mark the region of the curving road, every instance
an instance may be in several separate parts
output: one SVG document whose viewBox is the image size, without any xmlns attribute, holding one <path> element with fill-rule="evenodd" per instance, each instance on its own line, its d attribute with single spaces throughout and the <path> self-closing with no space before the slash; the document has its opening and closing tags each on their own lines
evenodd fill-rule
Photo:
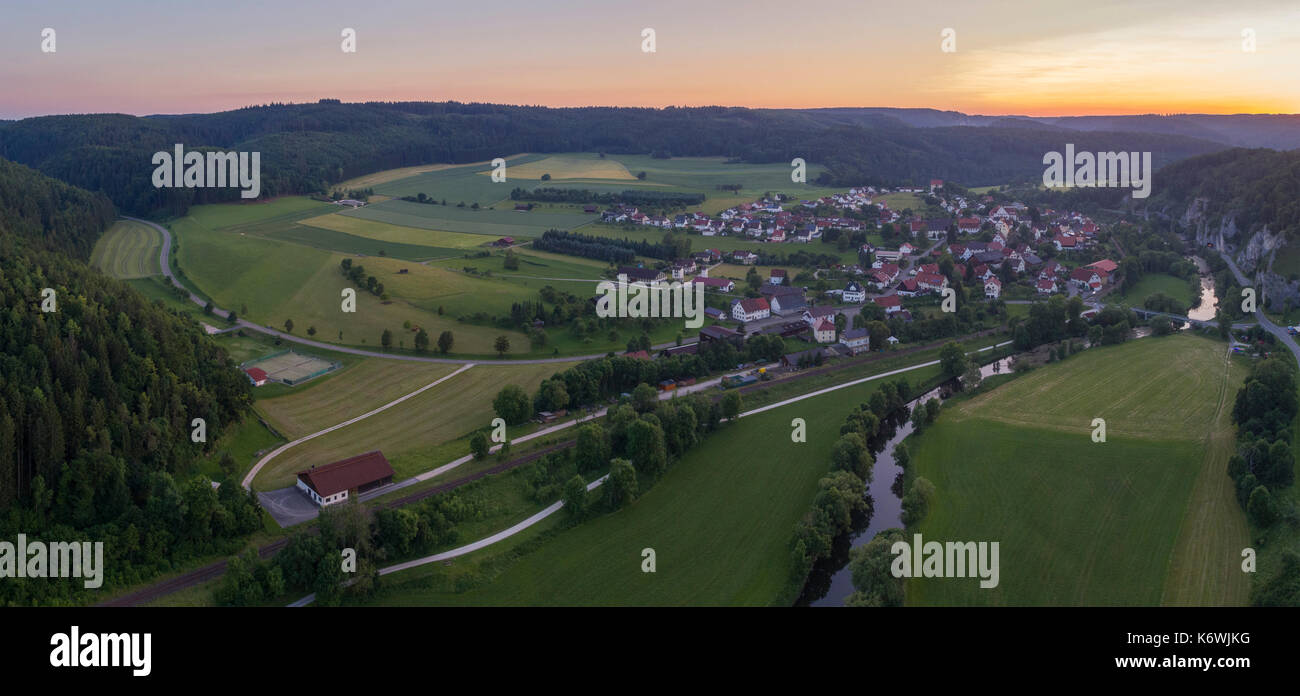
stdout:
<svg viewBox="0 0 1300 696">
<path fill-rule="evenodd" d="M 561 500 L 511 527 L 466 545 L 436 554 L 381 568 L 378 572 L 381 576 L 400 571 L 461 556 L 486 547 L 520 533 L 562 509 L 565 503 Z M 736 418 L 744 418 L 822 395 L 868 382 L 939 364 L 940 359 L 896 369 L 824 388 L 741 413 Z M 286 606 L 300 607 L 310 605 L 315 598 L 314 592 Z M 1011 340 L 969 352 L 975 354 L 1010 345 Z M 608 474 L 587 484 L 588 491 L 595 489 L 608 478 Z M 660 395 L 665 398 L 669 395 Z"/>
<path fill-rule="evenodd" d="M 1260 326 L 1271 333 L 1286 347 L 1291 351 L 1300 364 L 1300 347 L 1288 332 L 1271 321 L 1263 309 L 1259 308 L 1254 315 Z M 1255 287 L 1225 251 L 1221 251 L 1220 256 L 1226 263 L 1241 287 Z M 1224 250 L 1224 245 L 1222 236 L 1220 233 L 1217 249 Z M 1263 300 L 1262 294 L 1257 300 L 1262 304 Z"/>
<path fill-rule="evenodd" d="M 239 327 L 258 332 L 298 344 L 341 353 L 394 360 L 447 364 L 471 364 L 484 362 L 483 358 L 475 359 L 441 358 L 387 353 L 354 348 L 321 342 L 286 333 L 239 318 L 235 324 Z M 174 277 L 169 261 L 172 239 L 169 229 L 150 221 L 126 216 L 121 217 L 146 225 L 158 231 L 164 237 L 160 257 L 160 263 L 163 275 L 175 286 L 186 291 L 191 301 L 202 308 L 207 302 L 190 291 Z M 606 357 L 607 353 L 585 355 L 524 359 L 500 358 L 498 362 L 513 364 L 544 364 L 573 362 Z M 213 314 L 227 319 L 230 311 L 213 306 Z M 676 346 L 675 341 L 652 346 L 652 351 Z"/>
</svg>

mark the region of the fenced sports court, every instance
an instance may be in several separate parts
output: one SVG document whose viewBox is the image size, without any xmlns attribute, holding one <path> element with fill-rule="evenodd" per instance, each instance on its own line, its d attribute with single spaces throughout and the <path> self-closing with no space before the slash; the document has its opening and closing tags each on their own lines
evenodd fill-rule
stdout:
<svg viewBox="0 0 1300 696">
<path fill-rule="evenodd" d="M 341 367 L 340 362 L 332 361 L 291 350 L 284 350 L 240 364 L 240 369 L 259 368 L 266 373 L 268 379 L 291 386 L 302 383 Z"/>
</svg>

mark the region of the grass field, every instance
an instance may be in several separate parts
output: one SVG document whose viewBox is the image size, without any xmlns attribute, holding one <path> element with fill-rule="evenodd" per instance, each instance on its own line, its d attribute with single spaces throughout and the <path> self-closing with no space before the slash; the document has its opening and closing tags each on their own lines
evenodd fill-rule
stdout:
<svg viewBox="0 0 1300 696">
<path fill-rule="evenodd" d="M 570 367 L 571 363 L 510 366 L 477 365 L 398 406 L 290 449 L 267 464 L 252 484 L 259 491 L 292 485 L 295 472 L 314 464 L 327 463 L 379 448 L 392 461 L 399 479 L 418 473 L 422 469 L 409 469 L 401 463 L 403 454 L 437 446 L 460 437 L 476 429 L 488 426 L 494 417 L 491 401 L 505 384 L 518 384 L 531 394 L 544 378 Z M 371 366 L 344 381 L 333 381 L 292 396 L 258 402 L 258 406 L 272 423 L 281 423 L 299 436 L 319 424 L 334 425 L 385 403 L 378 394 L 369 394 L 363 378 L 372 373 L 385 395 L 396 394 L 406 385 L 415 384 L 406 394 L 437 379 L 436 371 L 423 374 L 426 379 Z M 317 409 L 312 400 L 332 400 L 341 407 L 335 411 Z M 350 403 L 353 398 L 370 406 L 366 408 Z"/>
<path fill-rule="evenodd" d="M 146 225 L 128 220 L 119 220 L 112 225 L 97 242 L 91 256 L 91 264 L 108 275 L 121 279 L 133 279 L 162 274 L 159 260 L 163 241 L 161 233 Z"/>
<path fill-rule="evenodd" d="M 342 211 L 340 215 L 419 229 L 482 235 L 494 238 L 505 236 L 518 237 L 538 237 L 551 228 L 566 230 L 585 225 L 597 219 L 597 215 L 568 212 L 549 212 L 545 210 L 522 211 L 495 209 L 477 209 L 456 207 L 454 203 L 448 206 L 419 203 L 401 200 L 390 200 L 379 203 Z"/>
<path fill-rule="evenodd" d="M 867 399 L 879 383 L 870 382 L 748 417 L 726 427 L 683 457 L 658 483 L 629 508 L 558 533 L 505 570 L 490 583 L 460 594 L 446 590 L 444 579 L 458 570 L 432 566 L 387 576 L 379 604 L 411 605 L 769 605 L 778 597 L 789 574 L 789 545 L 797 519 L 809 508 L 817 481 L 829 471 L 829 451 L 843 418 L 853 406 Z M 796 417 L 806 418 L 808 443 L 791 443 L 790 421 Z M 641 573 L 641 550 L 653 547 L 657 557 L 657 573 Z M 909 380 L 915 383 L 937 373 L 933 367 L 906 373 Z"/>
<path fill-rule="evenodd" d="M 328 382 L 311 382 L 289 395 L 257 401 L 257 408 L 281 433 L 291 438 L 301 437 L 365 413 L 450 373 L 457 368 L 453 365 L 372 359 L 367 359 L 340 371 Z"/>
<path fill-rule="evenodd" d="M 460 251 L 474 249 L 488 245 L 494 240 L 478 234 L 451 232 L 390 224 L 346 215 L 332 214 L 310 218 L 302 221 L 302 225 L 331 230 L 378 241 L 416 246 L 449 249 Z"/>
<path fill-rule="evenodd" d="M 910 605 L 1075 605 L 1240 604 L 1246 601 L 1250 580 L 1239 569 L 1240 550 L 1250 544 L 1245 522 L 1225 470 L 1233 444 L 1230 404 L 1247 371 L 1243 363 L 1227 357 L 1224 344 L 1201 337 L 1178 335 L 1086 351 L 1062 363 L 1046 366 L 983 395 L 945 409 L 938 422 L 914 444 L 915 474 L 929 478 L 937 488 L 936 503 L 918 529 L 927 540 L 1001 542 L 1000 586 L 985 591 L 970 579 L 910 579 L 906 585 Z M 1094 417 L 1106 420 L 1107 441 L 1095 444 L 1090 438 Z"/>
<path fill-rule="evenodd" d="M 1195 298 L 1188 280 L 1178 278 L 1169 274 L 1151 273 L 1143 276 L 1134 287 L 1127 292 L 1120 296 L 1119 300 L 1130 306 L 1141 306 L 1148 296 L 1158 293 L 1162 293 L 1177 300 L 1182 303 L 1184 312 L 1190 306 Z"/>
<path fill-rule="evenodd" d="M 593 179 L 616 180 L 636 180 L 635 176 L 621 163 L 611 158 L 602 159 L 595 155 L 580 155 L 555 156 L 507 167 L 507 178 L 515 178 L 540 180 L 544 174 L 549 174 L 552 179 Z M 479 172 L 480 176 L 489 176 L 491 172 Z"/>
<path fill-rule="evenodd" d="M 340 312 L 340 292 L 349 285 L 339 270 L 342 254 L 239 232 L 223 227 L 234 212 L 247 217 L 245 210 L 255 206 L 195 206 L 189 215 L 171 225 L 180 240 L 179 262 L 190 280 L 222 306 L 236 310 L 241 317 L 278 328 L 292 318 L 300 335 L 314 325 L 319 340 L 335 342 L 343 332 L 342 344 L 378 347 L 383 329 L 391 329 L 409 349 L 414 342 L 401 331 L 406 320 L 423 327 L 435 338 L 443 329 L 454 332 L 458 353 L 492 354 L 495 336 L 508 335 L 516 354 L 530 349 L 522 333 L 458 322 L 455 317 L 476 311 L 503 314 L 521 295 L 519 288 L 505 281 L 480 278 L 389 257 L 368 257 L 359 262 L 385 285 L 393 300 L 386 304 L 368 292 L 358 292 L 356 313 Z"/>
</svg>

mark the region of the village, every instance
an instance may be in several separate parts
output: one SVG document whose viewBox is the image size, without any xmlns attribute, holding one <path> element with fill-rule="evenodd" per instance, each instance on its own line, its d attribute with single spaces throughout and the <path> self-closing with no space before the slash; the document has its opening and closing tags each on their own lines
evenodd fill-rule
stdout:
<svg viewBox="0 0 1300 696">
<path fill-rule="evenodd" d="M 833 264 L 805 270 L 771 266 L 759 272 L 762 255 L 752 248 L 724 251 L 710 247 L 657 267 L 621 266 L 616 272 L 646 283 L 672 280 L 703 286 L 710 299 L 705 315 L 715 323 L 701 330 L 700 340 L 743 340 L 746 335 L 769 333 L 825 346 L 813 355 L 815 359 L 891 348 L 900 342 L 897 331 L 877 332 L 878 345 L 871 345 L 869 322 L 912 322 L 926 309 L 939 310 L 940 301 L 959 286 L 965 287 L 964 301 L 988 305 L 1031 304 L 1054 295 L 1078 296 L 1086 302 L 1085 317 L 1100 311 L 1100 300 L 1114 285 L 1118 263 L 1104 256 L 1101 226 L 1084 214 L 1050 210 L 1036 211 L 1021 202 L 997 202 L 988 194 L 973 200 L 965 194 L 948 194 L 942 180 L 934 179 L 928 189 L 859 187 L 813 200 L 787 201 L 777 193 L 709 215 L 698 212 L 668 216 L 647 214 L 631 207 L 616 207 L 601 214 L 607 223 L 651 226 L 708 238 L 740 237 L 750 241 L 776 245 L 809 244 L 830 232 L 898 241 L 895 246 L 865 241 L 857 247 L 858 264 Z M 892 210 L 881 197 L 902 193 L 926 195 L 929 208 L 947 214 L 926 216 Z M 750 267 L 745 279 L 734 278 L 736 267 Z M 790 363 L 810 356 L 794 354 L 782 362 Z"/>
</svg>

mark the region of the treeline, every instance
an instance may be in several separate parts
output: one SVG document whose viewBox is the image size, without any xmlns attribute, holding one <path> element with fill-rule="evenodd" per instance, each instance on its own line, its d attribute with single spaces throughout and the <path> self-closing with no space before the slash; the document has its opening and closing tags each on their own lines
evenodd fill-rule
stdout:
<svg viewBox="0 0 1300 696">
<path fill-rule="evenodd" d="M 1288 358 L 1266 359 L 1256 363 L 1245 383 L 1238 392 L 1233 406 L 1232 417 L 1237 426 L 1237 452 L 1229 458 L 1228 472 L 1236 487 L 1238 499 L 1253 527 L 1265 533 L 1275 525 L 1284 524 L 1294 527 L 1300 520 L 1300 516 L 1289 496 L 1277 495 L 1294 484 L 1293 424 L 1300 406 L 1297 400 L 1296 365 Z M 1300 576 L 1294 573 L 1300 566 L 1300 549 L 1286 548 L 1281 550 L 1283 570 L 1271 576 L 1258 578 L 1252 589 L 1252 604 L 1265 606 L 1300 606 Z"/>
<path fill-rule="evenodd" d="M 1047 302 L 1032 304 L 1027 319 L 1016 317 L 1009 322 L 1016 350 L 1027 350 L 1048 343 L 1053 343 L 1067 339 L 1086 337 L 1093 346 L 1118 344 L 1126 341 L 1131 330 L 1138 322 L 1131 311 L 1108 305 L 1098 313 L 1091 324 L 1079 315 L 1083 308 L 1083 301 L 1076 296 L 1067 300 L 1058 295 L 1053 295 Z"/>
<path fill-rule="evenodd" d="M 256 501 L 234 482 L 214 490 L 207 479 L 193 476 L 195 461 L 208 451 L 209 444 L 193 441 L 194 419 L 202 419 L 208 443 L 243 416 L 250 402 L 250 386 L 223 350 L 210 343 L 194 321 L 157 306 L 119 281 L 105 277 L 71 256 L 85 256 L 112 216 L 104 197 L 76 190 L 23 167 L 0 162 L 0 200 L 20 202 L 0 208 L 0 540 L 22 533 L 34 539 L 70 541 L 87 539 L 104 542 L 106 588 L 141 582 L 186 560 L 228 549 L 232 541 L 262 526 Z M 87 595 L 79 579 L 12 581 L 0 584 L 0 604 L 53 604 L 83 601 Z"/>
<path fill-rule="evenodd" d="M 874 454 L 907 418 L 911 386 L 904 377 L 896 381 L 883 383 L 866 402 L 854 407 L 841 426 L 839 439 L 832 445 L 829 475 L 820 480 L 810 508 L 797 523 L 791 546 L 791 569 L 784 598 L 792 602 L 816 564 L 831 558 L 835 538 L 851 533 L 866 523 L 872 513 L 872 501 L 867 494 L 867 487 L 873 477 Z"/>
<path fill-rule="evenodd" d="M 528 421 L 536 412 L 593 406 L 628 393 L 638 396 L 634 391 L 641 385 L 654 385 L 669 379 L 704 378 L 716 371 L 731 369 L 744 360 L 772 362 L 779 359 L 785 349 L 779 336 L 755 336 L 741 350 L 726 341 L 705 342 L 695 355 L 665 356 L 652 360 L 617 355 L 586 361 L 558 373 L 542 382 L 531 397 L 516 385 L 506 385 L 493 401 L 495 413 L 511 425 Z M 649 387 L 651 398 L 657 398 L 653 387 Z"/>
<path fill-rule="evenodd" d="M 786 168 L 794 156 L 824 166 L 815 183 L 834 186 L 923 183 L 936 176 L 973 185 L 1042 179 L 1041 153 L 1064 147 L 1061 131 L 1051 129 L 981 127 L 905 128 L 882 122 L 827 126 L 797 111 L 714 107 L 649 109 L 596 107 L 552 108 L 451 102 L 353 103 L 326 100 L 309 104 L 270 104 L 211 114 L 141 117 L 118 114 L 74 115 L 24 119 L 0 125 L 0 155 L 87 189 L 103 192 L 122 209 L 139 214 L 160 213 L 181 215 L 193 204 L 239 199 L 239 189 L 193 188 L 156 189 L 151 185 L 152 155 L 181 143 L 187 149 L 261 152 L 263 197 L 328 191 L 332 183 L 377 171 L 434 162 L 467 163 L 488 160 L 512 152 L 598 152 L 671 156 L 717 156 Z M 1153 151 L 1156 165 L 1221 149 L 1220 145 L 1192 138 L 1138 133 L 1071 132 L 1070 139 L 1080 151 Z"/>
<path fill-rule="evenodd" d="M 493 480 L 489 477 L 410 505 L 373 512 L 355 502 L 323 509 L 318 523 L 320 533 L 300 532 L 272 560 L 261 561 L 252 553 L 232 559 L 215 595 L 218 604 L 230 606 L 254 605 L 314 591 L 316 605 L 331 606 L 372 596 L 380 589 L 379 568 L 384 564 L 421 556 L 471 540 L 461 535 L 461 526 L 487 518 L 498 504 L 489 488 Z M 697 395 L 660 403 L 653 388 L 641 383 L 633 399 L 612 408 L 603 423 L 590 422 L 578 428 L 575 447 L 553 452 L 520 470 L 524 489 L 531 500 L 542 505 L 563 499 L 568 525 L 631 505 L 662 476 L 675 461 L 740 411 L 740 395 L 733 393 L 725 408 Z M 482 580 L 472 573 L 457 581 L 461 591 Z M 346 549 L 355 552 L 355 565 L 344 571 L 342 560 Z M 608 478 L 591 492 L 587 485 L 607 472 Z"/>
<path fill-rule="evenodd" d="M 579 233 L 550 229 L 533 242 L 533 247 L 540 250 L 595 259 L 617 264 L 631 264 L 638 255 L 671 261 L 676 250 L 672 245 L 605 237 L 592 236 Z"/>
<path fill-rule="evenodd" d="M 697 193 L 626 190 L 617 193 L 565 188 L 545 187 L 530 189 L 515 187 L 511 193 L 511 200 L 517 200 L 576 204 L 583 203 L 594 203 L 608 205 L 648 206 L 663 209 L 681 208 L 698 205 L 706 200 L 706 195 Z"/>
</svg>

